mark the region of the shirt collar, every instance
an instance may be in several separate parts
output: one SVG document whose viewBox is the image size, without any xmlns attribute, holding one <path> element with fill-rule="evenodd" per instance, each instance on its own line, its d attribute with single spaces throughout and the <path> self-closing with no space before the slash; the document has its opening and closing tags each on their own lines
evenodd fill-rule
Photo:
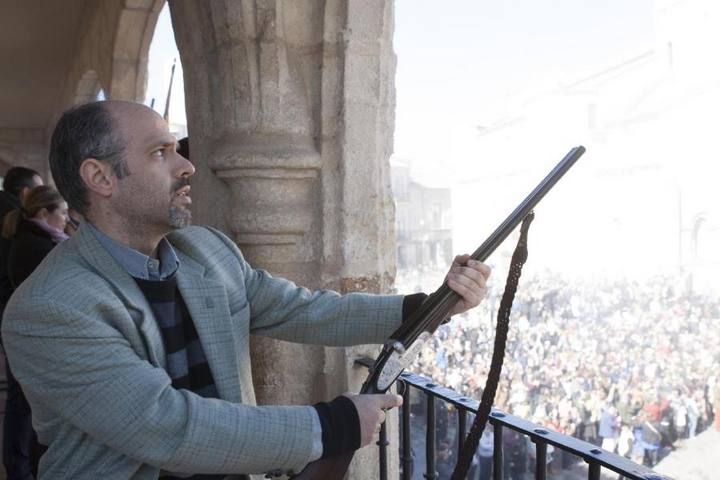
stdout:
<svg viewBox="0 0 720 480">
<path fill-rule="evenodd" d="M 127 273 L 136 278 L 147 280 L 166 280 L 176 272 L 180 264 L 179 260 L 172 246 L 165 238 L 161 239 L 157 249 L 158 258 L 154 259 L 111 238 L 89 223 L 89 228 L 99 242 Z"/>
</svg>

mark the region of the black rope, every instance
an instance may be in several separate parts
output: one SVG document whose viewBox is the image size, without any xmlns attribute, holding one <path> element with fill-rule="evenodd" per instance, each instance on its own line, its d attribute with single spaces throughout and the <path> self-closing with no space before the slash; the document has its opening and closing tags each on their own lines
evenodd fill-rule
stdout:
<svg viewBox="0 0 720 480">
<path fill-rule="evenodd" d="M 505 348 L 509 326 L 509 321 L 512 305 L 524 264 L 528 257 L 527 244 L 527 236 L 529 227 L 534 217 L 532 210 L 523 220 L 518 243 L 513 253 L 504 291 L 498 312 L 494 347 L 490 369 L 476 417 L 458 458 L 459 459 L 450 480 L 461 480 L 465 479 L 489 416 L 494 400 L 501 373 L 505 352 Z"/>
</svg>

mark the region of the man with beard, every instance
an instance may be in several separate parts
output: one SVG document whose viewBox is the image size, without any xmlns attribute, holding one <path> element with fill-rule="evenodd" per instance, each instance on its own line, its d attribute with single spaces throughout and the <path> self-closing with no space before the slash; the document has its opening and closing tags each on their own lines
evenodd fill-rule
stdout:
<svg viewBox="0 0 720 480">
<path fill-rule="evenodd" d="M 353 450 L 370 443 L 387 410 L 402 403 L 397 395 L 348 395 L 311 406 L 255 406 L 248 339 L 251 332 L 289 341 L 331 345 L 381 343 L 423 299 L 415 296 L 351 294 L 342 296 L 332 291 L 310 291 L 251 267 L 232 241 L 214 229 L 190 226 L 192 164 L 176 152 L 176 142 L 159 114 L 139 104 L 113 101 L 87 104 L 66 112 L 57 124 L 51 143 L 50 164 L 56 185 L 69 204 L 86 219 L 70 240 L 56 248 L 10 300 L 3 330 L 11 362 L 33 408 L 39 439 L 49 447 L 40 464 L 40 477 L 54 480 L 192 478 L 213 479 L 277 469 L 297 471 L 312 460 Z M 460 255 L 452 267 L 446 283 L 462 297 L 452 311 L 455 315 L 476 306 L 484 295 L 489 267 Z"/>
</svg>

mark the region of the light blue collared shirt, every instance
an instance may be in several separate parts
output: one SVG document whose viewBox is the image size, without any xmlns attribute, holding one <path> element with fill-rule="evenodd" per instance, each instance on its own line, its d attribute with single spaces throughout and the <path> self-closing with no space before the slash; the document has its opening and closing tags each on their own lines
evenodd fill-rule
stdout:
<svg viewBox="0 0 720 480">
<path fill-rule="evenodd" d="M 133 277 L 145 280 L 166 280 L 176 272 L 180 264 L 179 260 L 171 244 L 164 238 L 159 242 L 157 250 L 158 259 L 150 257 L 115 240 L 105 234 L 88 222 L 91 231 L 112 257 Z"/>
</svg>

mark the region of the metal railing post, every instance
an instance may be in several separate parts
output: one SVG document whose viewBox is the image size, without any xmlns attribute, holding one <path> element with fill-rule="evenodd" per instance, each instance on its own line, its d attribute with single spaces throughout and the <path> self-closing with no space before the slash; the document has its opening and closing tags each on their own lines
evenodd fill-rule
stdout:
<svg viewBox="0 0 720 480">
<path fill-rule="evenodd" d="M 493 480 L 503 480 L 504 457 L 503 446 L 503 427 L 499 424 L 493 424 L 494 431 L 493 444 Z"/>
<path fill-rule="evenodd" d="M 402 459 L 403 471 L 402 476 L 403 480 L 411 480 L 413 465 L 410 423 L 411 414 L 410 393 L 410 386 L 406 383 L 402 382 L 400 385 L 404 386 L 402 395 L 403 397 L 402 416 L 402 437 L 403 441 L 402 446 Z"/>
<path fill-rule="evenodd" d="M 387 480 L 387 447 L 389 443 L 387 440 L 386 422 L 382 422 L 379 434 L 379 439 L 377 443 L 379 447 L 379 476 L 380 480 Z"/>
<path fill-rule="evenodd" d="M 458 409 L 458 455 L 462 450 L 463 446 L 467 433 L 467 410 L 463 409 Z"/>
<path fill-rule="evenodd" d="M 547 448 L 547 444 L 543 440 L 537 439 L 534 440 L 536 451 L 536 457 L 535 478 L 538 480 L 546 480 Z"/>
<path fill-rule="evenodd" d="M 429 393 L 426 397 L 427 405 L 426 457 L 426 469 L 425 478 L 429 480 L 433 480 L 438 477 L 436 476 L 435 457 L 436 452 L 435 443 L 435 397 Z"/>
</svg>

